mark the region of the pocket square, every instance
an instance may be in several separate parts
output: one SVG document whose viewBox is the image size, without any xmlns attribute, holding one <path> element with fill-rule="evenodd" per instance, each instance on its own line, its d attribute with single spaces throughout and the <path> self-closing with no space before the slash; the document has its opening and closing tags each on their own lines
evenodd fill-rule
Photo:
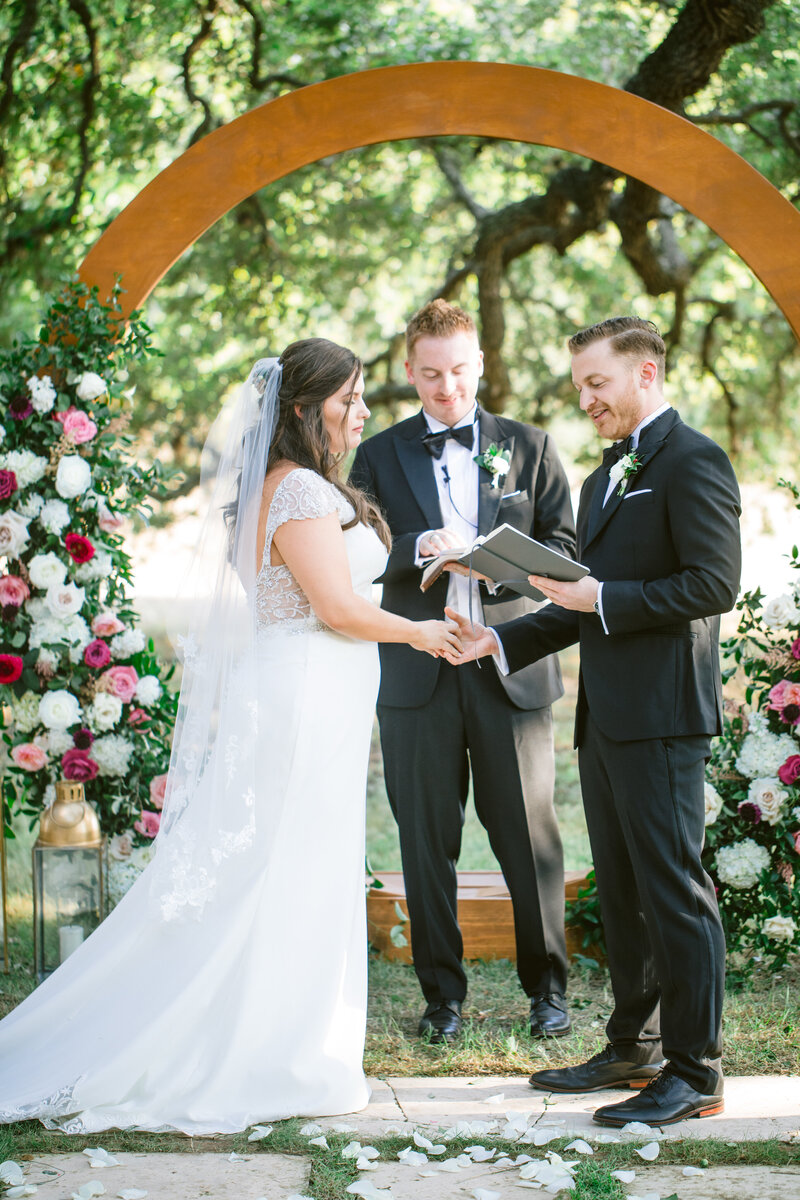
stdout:
<svg viewBox="0 0 800 1200">
<path fill-rule="evenodd" d="M 636 496 L 647 494 L 652 494 L 653 489 L 642 489 L 634 491 L 625 493 L 623 497 L 626 500 Z"/>
</svg>

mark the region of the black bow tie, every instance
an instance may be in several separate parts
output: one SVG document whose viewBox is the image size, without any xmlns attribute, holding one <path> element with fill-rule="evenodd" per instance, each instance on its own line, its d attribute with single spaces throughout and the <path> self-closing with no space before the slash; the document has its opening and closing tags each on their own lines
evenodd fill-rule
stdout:
<svg viewBox="0 0 800 1200">
<path fill-rule="evenodd" d="M 422 442 L 429 454 L 436 459 L 440 459 L 443 453 L 445 444 L 448 438 L 453 438 L 466 448 L 471 449 L 474 443 L 473 423 L 455 428 L 449 428 L 436 432 L 430 431 L 422 435 Z"/>
<path fill-rule="evenodd" d="M 602 465 L 607 471 L 626 454 L 630 453 L 632 449 L 632 438 L 628 437 L 612 444 L 612 445 L 603 449 Z"/>
</svg>

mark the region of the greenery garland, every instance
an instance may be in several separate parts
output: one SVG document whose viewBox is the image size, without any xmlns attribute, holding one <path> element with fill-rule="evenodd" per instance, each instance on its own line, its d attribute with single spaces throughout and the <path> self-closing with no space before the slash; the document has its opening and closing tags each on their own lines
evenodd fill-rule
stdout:
<svg viewBox="0 0 800 1200">
<path fill-rule="evenodd" d="M 153 354 L 149 330 L 136 313 L 124 328 L 120 323 L 119 284 L 106 304 L 76 277 L 49 306 L 39 338 L 21 337 L 0 354 L 0 691 L 7 762 L 4 784 L 4 812 L 22 811 L 34 821 L 54 798 L 57 779 L 80 780 L 114 849 L 126 858 L 136 846 L 150 845 L 158 829 L 177 697 L 166 685 L 175 667 L 165 669 L 142 633 L 128 595 L 132 568 L 119 531 L 124 518 L 147 511 L 148 499 L 163 490 L 162 469 L 157 462 L 144 470 L 135 459 L 126 406 L 132 394 L 125 365 Z"/>
</svg>

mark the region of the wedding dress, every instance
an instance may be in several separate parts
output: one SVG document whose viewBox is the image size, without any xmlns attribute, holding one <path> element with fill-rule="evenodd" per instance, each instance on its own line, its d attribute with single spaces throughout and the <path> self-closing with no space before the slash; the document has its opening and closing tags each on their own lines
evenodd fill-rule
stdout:
<svg viewBox="0 0 800 1200">
<path fill-rule="evenodd" d="M 270 566 L 271 539 L 281 523 L 338 513 L 342 525 L 354 516 L 352 507 L 335 487 L 310 470 L 295 469 L 280 481 L 270 506 L 262 565 L 256 577 L 257 666 L 259 671 L 258 786 L 251 802 L 255 819 L 235 853 L 219 853 L 215 869 L 185 869 L 186 894 L 165 890 L 159 908 L 151 899 L 160 886 L 157 857 L 93 935 L 0 1024 L 0 1122 L 38 1118 L 48 1127 L 82 1134 L 116 1127 L 204 1134 L 239 1131 L 257 1122 L 293 1116 L 331 1115 L 361 1109 L 370 1098 L 362 1067 L 366 1011 L 367 965 L 364 873 L 364 802 L 369 746 L 379 673 L 377 645 L 341 636 L 320 623 L 286 565 Z M 365 598 L 385 566 L 386 552 L 373 530 L 360 524 L 344 531 L 354 591 Z M 247 736 L 248 712 L 238 712 L 234 686 L 224 715 L 240 739 Z M 189 804 L 176 824 L 191 849 L 193 813 L 204 809 Z M 170 920 L 183 905 L 195 919 Z"/>
</svg>

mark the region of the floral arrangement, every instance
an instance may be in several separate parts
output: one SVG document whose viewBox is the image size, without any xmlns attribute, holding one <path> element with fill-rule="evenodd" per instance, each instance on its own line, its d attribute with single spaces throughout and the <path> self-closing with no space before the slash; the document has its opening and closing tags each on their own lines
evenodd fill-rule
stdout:
<svg viewBox="0 0 800 1200">
<path fill-rule="evenodd" d="M 736 605 L 741 615 L 736 634 L 723 647 L 733 664 L 726 674 L 728 680 L 738 673 L 744 679 L 744 704 L 727 699 L 723 736 L 715 742 L 706 783 L 706 844 L 703 862 L 715 882 L 730 958 L 735 969 L 741 960 L 754 957 L 778 969 L 800 947 L 800 574 L 782 594 L 767 600 L 760 590 L 744 594 Z M 788 559 L 792 569 L 800 572 L 800 558 L 795 544 Z M 793 495 L 800 510 L 800 490 L 785 481 L 780 481 Z"/>
<path fill-rule="evenodd" d="M 132 569 L 119 532 L 124 517 L 141 511 L 162 486 L 159 464 L 143 470 L 133 457 L 124 408 L 126 363 L 151 353 L 148 328 L 136 317 L 122 327 L 117 287 L 107 305 L 99 302 L 96 292 L 74 279 L 49 309 L 40 338 L 19 340 L 0 354 L 0 694 L 8 760 L 3 788 L 6 803 L 34 819 L 54 798 L 57 779 L 81 781 L 118 858 L 128 858 L 138 846 L 150 844 L 158 830 L 177 697 L 165 686 L 174 668 L 165 671 L 139 628 L 127 594 Z"/>
<path fill-rule="evenodd" d="M 491 488 L 495 489 L 499 487 L 501 480 L 508 472 L 510 468 L 511 452 L 507 449 L 500 449 L 493 441 L 484 452 L 473 457 L 479 467 L 489 472 L 492 476 Z"/>
</svg>

